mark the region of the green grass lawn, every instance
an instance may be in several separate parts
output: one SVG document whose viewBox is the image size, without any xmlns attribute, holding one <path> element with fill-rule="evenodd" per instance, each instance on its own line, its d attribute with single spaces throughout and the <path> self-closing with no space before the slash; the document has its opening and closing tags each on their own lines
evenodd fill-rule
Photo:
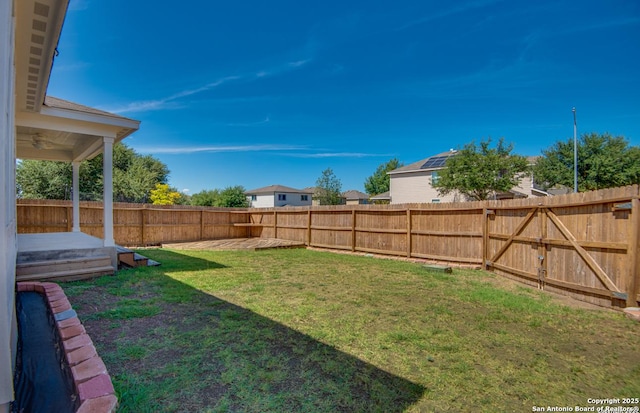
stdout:
<svg viewBox="0 0 640 413">
<path fill-rule="evenodd" d="M 142 253 L 163 264 L 157 267 L 120 271 L 116 276 L 62 285 L 104 360 L 114 381 L 122 412 L 182 411 L 187 412 L 455 412 L 531 412 L 537 406 L 586 406 L 589 398 L 640 397 L 640 325 L 627 320 L 618 312 L 567 307 L 549 295 L 480 271 L 454 269 L 453 275 L 429 271 L 414 263 L 299 249 L 251 252 L 146 250 Z"/>
</svg>

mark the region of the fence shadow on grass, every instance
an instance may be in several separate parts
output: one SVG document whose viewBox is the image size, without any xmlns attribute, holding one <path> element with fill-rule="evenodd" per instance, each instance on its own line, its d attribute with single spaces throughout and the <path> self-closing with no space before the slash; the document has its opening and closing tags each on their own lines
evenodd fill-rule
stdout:
<svg viewBox="0 0 640 413">
<path fill-rule="evenodd" d="M 95 319 L 89 314 L 80 314 L 87 319 L 86 326 L 100 347 L 107 349 L 103 354 L 119 395 L 121 411 L 144 411 L 159 410 L 172 411 L 317 412 L 402 412 L 421 398 L 425 391 L 424 387 L 390 373 L 280 323 L 181 282 L 170 276 L 171 271 L 222 268 L 221 264 L 165 250 L 151 252 L 151 257 L 163 263 L 161 267 L 144 269 L 139 278 L 161 287 L 161 295 L 179 298 L 171 302 L 162 302 L 160 313 L 147 317 L 122 320 L 117 335 L 100 324 L 114 321 Z M 145 346 L 138 357 L 126 357 L 126 347 L 135 348 Z M 139 292 L 142 296 L 148 288 L 138 281 Z M 116 277 L 137 277 L 132 270 Z M 115 296 L 111 305 L 118 306 L 118 300 Z M 215 277 L 215 271 L 206 276 Z M 147 295 L 148 299 L 158 299 Z"/>
</svg>

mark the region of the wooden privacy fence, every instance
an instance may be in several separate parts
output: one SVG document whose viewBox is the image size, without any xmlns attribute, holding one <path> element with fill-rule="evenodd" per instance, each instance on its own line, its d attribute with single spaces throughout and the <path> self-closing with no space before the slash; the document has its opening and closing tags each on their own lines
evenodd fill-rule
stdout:
<svg viewBox="0 0 640 413">
<path fill-rule="evenodd" d="M 240 238 L 247 236 L 247 230 L 244 224 L 247 213 L 246 209 L 192 207 L 188 206 L 161 206 L 142 204 L 114 203 L 114 237 L 116 244 L 124 246 L 140 246 L 159 245 L 163 243 L 209 239 Z M 70 201 L 32 200 L 17 200 L 18 233 L 70 232 L 72 228 L 72 205 Z M 99 238 L 103 237 L 103 207 L 101 202 L 80 202 L 80 226 L 82 232 Z"/>
<path fill-rule="evenodd" d="M 132 204 L 114 204 L 114 234 L 117 243 L 123 245 L 154 245 L 167 242 L 250 237 L 271 237 L 304 242 L 309 246 L 425 259 L 435 261 L 475 265 L 538 287 L 568 295 L 599 305 L 636 306 L 640 287 L 640 214 L 639 187 L 634 186 L 561 196 L 518 200 L 443 204 L 387 205 L 356 205 L 329 207 L 303 207 L 256 209 L 231 209 L 176 206 L 166 207 Z M 71 231 L 71 204 L 67 202 L 18 200 L 19 232 Z M 102 236 L 102 211 L 100 203 L 81 203 L 81 229 L 90 235 Z"/>
</svg>

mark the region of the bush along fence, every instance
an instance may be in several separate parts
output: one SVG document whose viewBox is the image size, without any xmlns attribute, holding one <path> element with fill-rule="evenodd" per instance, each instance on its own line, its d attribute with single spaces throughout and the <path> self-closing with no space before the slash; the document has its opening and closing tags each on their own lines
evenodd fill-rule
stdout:
<svg viewBox="0 0 640 413">
<path fill-rule="evenodd" d="M 560 293 L 603 306 L 637 306 L 640 292 L 640 193 L 638 185 L 560 196 L 517 200 L 443 204 L 327 206 L 255 209 L 231 209 L 176 206 L 171 207 L 131 204 L 114 204 L 114 233 L 117 244 L 129 246 L 157 245 L 166 242 L 253 237 L 276 238 L 305 242 L 307 246 L 390 255 L 477 266 L 543 289 Z M 71 230 L 71 202 L 18 200 L 18 232 L 51 232 Z M 102 237 L 102 212 L 100 203 L 81 203 L 80 225 L 83 232 Z"/>
</svg>

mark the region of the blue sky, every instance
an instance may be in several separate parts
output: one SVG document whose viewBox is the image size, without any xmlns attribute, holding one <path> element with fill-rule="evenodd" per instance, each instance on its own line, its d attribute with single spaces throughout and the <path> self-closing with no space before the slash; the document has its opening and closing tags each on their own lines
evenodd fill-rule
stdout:
<svg viewBox="0 0 640 413">
<path fill-rule="evenodd" d="M 503 137 L 515 145 L 514 153 L 534 156 L 557 141 L 573 137 L 572 107 L 576 107 L 579 133 L 594 132 L 626 136 L 632 145 L 640 145 L 640 2 L 630 0 L 586 1 L 332 1 L 175 1 L 71 0 L 47 94 L 142 121 L 140 130 L 125 141 L 140 154 L 151 154 L 169 165 L 171 186 L 189 193 L 241 184 L 248 189 L 277 184 L 300 188 L 312 186 L 325 168 L 331 167 L 345 189 L 364 190 L 364 181 L 380 164 L 394 157 L 407 164 L 470 142 Z"/>
</svg>

